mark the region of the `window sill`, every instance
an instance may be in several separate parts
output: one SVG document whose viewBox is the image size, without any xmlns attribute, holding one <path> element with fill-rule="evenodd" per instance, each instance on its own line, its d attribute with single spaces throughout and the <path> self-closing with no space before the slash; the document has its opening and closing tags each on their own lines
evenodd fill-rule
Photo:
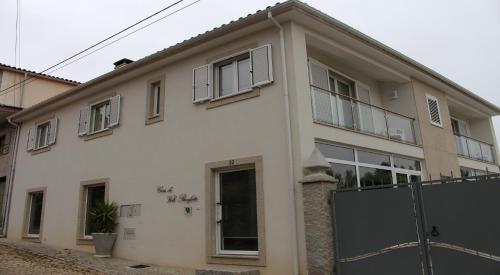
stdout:
<svg viewBox="0 0 500 275">
<path fill-rule="evenodd" d="M 104 130 L 103 130 L 89 134 L 85 136 L 84 137 L 84 141 L 87 141 L 98 138 L 110 135 L 113 133 L 113 129 L 109 128 Z"/>
<path fill-rule="evenodd" d="M 50 151 L 51 147 L 52 146 L 45 146 L 43 147 L 42 147 L 35 149 L 31 151 L 30 150 L 31 155 L 37 155 L 45 152 Z"/>
<path fill-rule="evenodd" d="M 207 105 L 205 109 L 210 109 L 225 105 L 244 100 L 260 96 L 260 88 L 257 87 L 253 89 L 243 92 L 241 92 L 210 100 Z"/>
<path fill-rule="evenodd" d="M 148 125 L 160 122 L 164 120 L 163 117 L 164 116 L 158 115 L 154 115 L 156 116 L 147 117 L 145 123 L 147 125 Z"/>
<path fill-rule="evenodd" d="M 256 266 L 266 266 L 264 258 L 260 256 L 254 255 L 246 255 L 226 254 L 217 254 L 213 255 L 209 255 L 207 258 L 207 263 L 212 264 L 228 264 L 235 265 Z"/>
<path fill-rule="evenodd" d="M 93 245 L 93 241 L 92 239 L 88 239 L 80 237 L 79 237 L 76 242 L 77 245 Z"/>
<path fill-rule="evenodd" d="M 41 241 L 40 237 L 30 237 L 25 235 L 25 236 L 22 237 L 22 239 L 29 242 L 40 243 L 41 243 Z"/>
</svg>

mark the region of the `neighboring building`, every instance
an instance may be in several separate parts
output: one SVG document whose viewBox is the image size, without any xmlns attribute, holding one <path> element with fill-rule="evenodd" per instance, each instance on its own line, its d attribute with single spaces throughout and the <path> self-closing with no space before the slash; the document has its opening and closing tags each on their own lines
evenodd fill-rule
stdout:
<svg viewBox="0 0 500 275">
<path fill-rule="evenodd" d="M 288 1 L 200 35 L 135 62 L 121 61 L 115 70 L 13 115 L 11 119 L 21 125 L 9 227 L 7 237 L 90 251 L 92 226 L 85 217 L 91 207 L 102 200 L 116 201 L 121 207 L 115 255 L 148 263 L 199 268 L 220 268 L 219 264 L 252 267 L 264 274 L 294 274 L 297 266 L 299 274 L 307 274 L 303 207 L 300 181 L 303 177 L 303 163 L 317 146 L 332 165 L 334 176 L 339 179 L 339 188 L 408 182 L 460 175 L 461 170 L 498 172 L 498 154 L 491 117 L 500 114 L 500 109 L 440 75 L 332 18 L 298 1 Z"/>
<path fill-rule="evenodd" d="M 49 98 L 64 91 L 76 86 L 78 82 L 38 73 L 6 65 L 0 63 L 0 236 L 5 235 L 5 231 L 6 215 L 8 200 L 11 166 L 14 154 L 14 146 L 16 139 L 16 127 L 7 121 L 7 117 L 12 114 Z"/>
</svg>

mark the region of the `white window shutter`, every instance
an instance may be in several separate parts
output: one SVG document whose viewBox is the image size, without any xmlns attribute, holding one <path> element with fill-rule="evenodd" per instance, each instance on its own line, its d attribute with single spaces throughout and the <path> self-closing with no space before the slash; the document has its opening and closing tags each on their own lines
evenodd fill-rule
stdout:
<svg viewBox="0 0 500 275">
<path fill-rule="evenodd" d="M 4 147 L 2 149 L 2 154 L 7 154 L 9 151 L 10 143 L 11 137 L 12 139 L 12 134 L 9 132 L 8 131 L 5 135 L 5 140 Z"/>
<path fill-rule="evenodd" d="M 37 126 L 35 125 L 30 128 L 28 133 L 27 150 L 30 151 L 34 150 L 35 149 L 36 139 Z"/>
<path fill-rule="evenodd" d="M 54 118 L 50 120 L 49 125 L 48 144 L 49 145 L 55 144 L 57 135 L 58 123 L 58 119 L 56 118 Z"/>
<path fill-rule="evenodd" d="M 110 100 L 109 127 L 114 127 L 118 125 L 119 123 L 120 118 L 121 100 L 121 95 L 115 95 L 117 96 L 113 96 Z"/>
<path fill-rule="evenodd" d="M 197 68 L 193 69 L 193 85 L 193 103 L 197 103 L 205 101 L 210 99 L 212 94 L 212 87 L 211 82 L 212 75 L 211 71 L 212 65 L 208 64 Z"/>
<path fill-rule="evenodd" d="M 442 126 L 442 121 L 439 106 L 438 99 L 432 96 L 428 95 L 426 97 L 427 101 L 430 118 L 431 124 L 437 125 L 438 126 Z"/>
<path fill-rule="evenodd" d="M 90 118 L 90 110 L 91 110 L 90 106 L 84 106 L 80 111 L 79 123 L 78 130 L 78 134 L 79 136 L 83 136 L 87 134 L 89 130 Z"/>
<path fill-rule="evenodd" d="M 261 86 L 273 82 L 272 59 L 272 53 L 271 44 L 255 48 L 250 50 L 251 69 L 252 77 L 252 87 Z"/>
<path fill-rule="evenodd" d="M 310 83 L 314 86 L 325 90 L 329 90 L 329 81 L 328 70 L 324 67 L 314 62 L 309 61 L 310 77 Z"/>
</svg>

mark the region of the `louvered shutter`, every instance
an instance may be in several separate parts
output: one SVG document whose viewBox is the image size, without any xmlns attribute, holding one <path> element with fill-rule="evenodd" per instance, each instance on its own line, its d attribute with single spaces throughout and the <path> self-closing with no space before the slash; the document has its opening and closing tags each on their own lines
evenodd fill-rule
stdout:
<svg viewBox="0 0 500 275">
<path fill-rule="evenodd" d="M 252 87 L 261 86 L 273 82 L 272 61 L 272 54 L 271 45 L 265 45 L 251 50 L 250 51 L 251 66 L 252 80 Z"/>
<path fill-rule="evenodd" d="M 120 116 L 121 102 L 121 95 L 115 95 L 117 96 L 113 96 L 110 100 L 109 117 L 109 127 L 114 127 L 118 125 L 119 123 Z"/>
<path fill-rule="evenodd" d="M 328 81 L 329 81 L 328 74 L 328 70 L 325 68 L 313 62 L 309 62 L 310 70 L 310 82 L 313 86 L 318 87 L 325 90 L 329 90 L 329 86 Z"/>
<path fill-rule="evenodd" d="M 7 154 L 9 152 L 10 142 L 12 136 L 10 132 L 9 132 L 5 134 L 5 140 L 4 147 L 2 149 L 2 154 Z"/>
<path fill-rule="evenodd" d="M 50 145 L 55 144 L 57 135 L 58 122 L 58 118 L 54 118 L 49 121 L 49 126 L 48 141 L 48 145 Z"/>
<path fill-rule="evenodd" d="M 79 123 L 78 130 L 78 134 L 79 136 L 83 136 L 87 134 L 89 130 L 90 114 L 90 110 L 91 110 L 90 106 L 84 106 L 80 111 Z"/>
<path fill-rule="evenodd" d="M 430 117 L 431 123 L 435 125 L 442 126 L 442 123 L 440 111 L 438 101 L 435 97 L 429 96 L 427 96 L 427 101 Z"/>
<path fill-rule="evenodd" d="M 37 128 L 36 126 L 32 126 L 29 130 L 28 134 L 27 149 L 29 151 L 31 151 L 35 149 L 36 140 L 36 136 Z"/>
<path fill-rule="evenodd" d="M 212 65 L 209 64 L 193 69 L 193 103 L 197 103 L 205 101 L 211 99 L 211 92 L 212 88 L 211 81 L 211 66 Z"/>
</svg>

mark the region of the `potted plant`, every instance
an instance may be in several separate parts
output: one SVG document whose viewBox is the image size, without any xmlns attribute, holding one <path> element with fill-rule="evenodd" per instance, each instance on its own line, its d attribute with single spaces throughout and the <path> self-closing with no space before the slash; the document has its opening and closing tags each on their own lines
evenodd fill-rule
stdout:
<svg viewBox="0 0 500 275">
<path fill-rule="evenodd" d="M 93 208 L 89 211 L 89 218 L 96 232 L 92 232 L 93 242 L 96 252 L 95 257 L 111 257 L 114 244 L 116 240 L 117 235 L 115 231 L 117 225 L 116 221 L 117 217 L 118 205 L 114 202 L 109 203 L 106 202 L 98 204 Z"/>
</svg>

